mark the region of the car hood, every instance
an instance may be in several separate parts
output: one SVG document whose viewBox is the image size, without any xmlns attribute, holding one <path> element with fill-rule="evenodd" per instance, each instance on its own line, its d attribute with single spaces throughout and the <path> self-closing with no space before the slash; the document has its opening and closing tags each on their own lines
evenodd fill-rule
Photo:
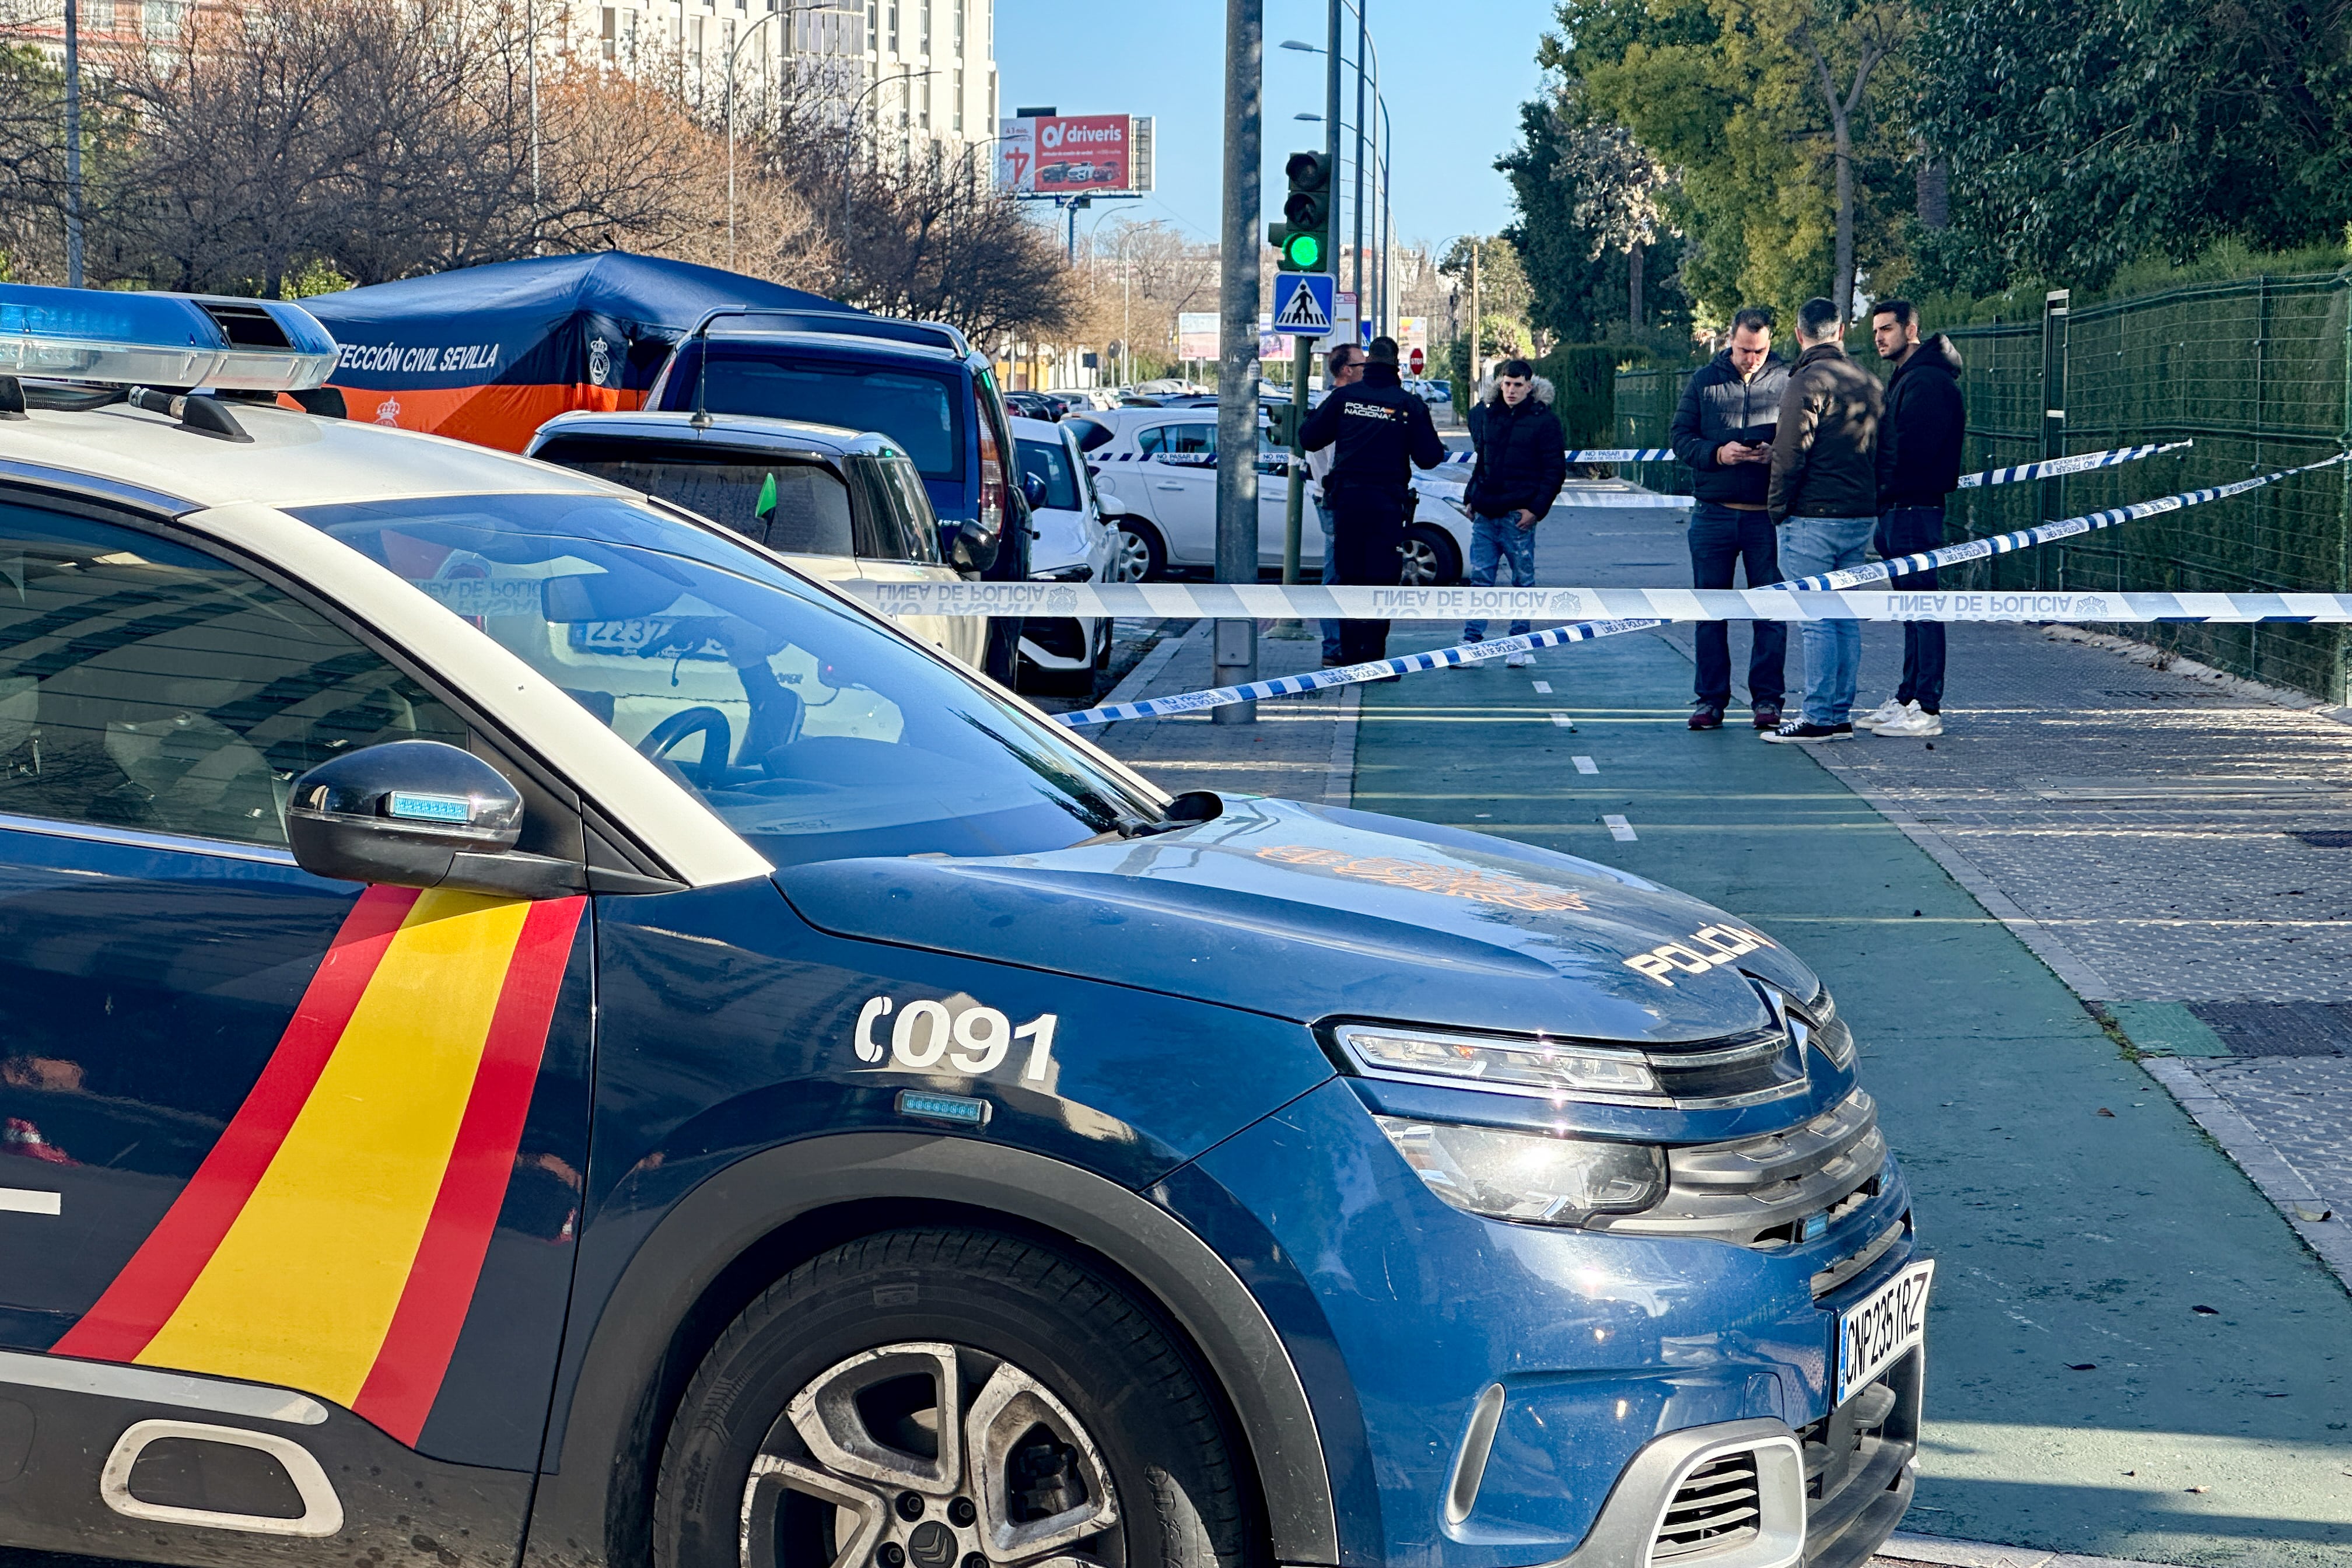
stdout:
<svg viewBox="0 0 2352 1568">
<path fill-rule="evenodd" d="M 1743 970 L 1809 996 L 1818 984 L 1809 970 L 1763 932 L 1700 901 L 1598 864 L 1477 834 L 1369 814 L 1265 798 L 1230 797 L 1215 820 L 1161 835 L 1003 858 L 843 860 L 784 868 L 775 879 L 794 909 L 814 926 L 844 936 L 925 948 L 1175 994 L 1307 1022 L 1350 1016 L 1661 1044 L 1704 1040 L 1769 1025 L 1767 1005 Z"/>
</svg>

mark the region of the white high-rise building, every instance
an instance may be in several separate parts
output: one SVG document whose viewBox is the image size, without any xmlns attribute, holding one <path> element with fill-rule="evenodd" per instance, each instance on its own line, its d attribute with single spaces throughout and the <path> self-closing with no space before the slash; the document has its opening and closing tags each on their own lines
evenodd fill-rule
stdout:
<svg viewBox="0 0 2352 1568">
<path fill-rule="evenodd" d="M 678 69 L 690 93 L 723 92 L 727 60 L 735 58 L 739 95 L 777 77 L 788 57 L 806 65 L 837 68 L 845 92 L 856 95 L 858 118 L 884 149 L 914 153 L 935 142 L 953 152 L 991 139 L 999 107 L 993 44 L 993 0 L 616 0 L 593 11 L 596 53 L 620 68 Z"/>
</svg>

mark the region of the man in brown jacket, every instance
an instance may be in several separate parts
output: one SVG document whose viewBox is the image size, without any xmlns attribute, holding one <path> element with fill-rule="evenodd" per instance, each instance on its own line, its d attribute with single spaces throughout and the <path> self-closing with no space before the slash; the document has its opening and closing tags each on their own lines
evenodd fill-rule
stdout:
<svg viewBox="0 0 2352 1568">
<path fill-rule="evenodd" d="M 1804 577 L 1858 564 L 1865 559 L 1877 522 L 1876 446 L 1882 409 L 1881 384 L 1848 359 L 1840 343 L 1841 325 L 1833 302 L 1818 297 L 1801 307 L 1796 321 L 1800 356 L 1789 378 L 1773 445 L 1765 507 L 1778 533 L 1780 567 L 1788 578 Z M 1850 715 L 1858 680 L 1861 640 L 1858 621 L 1831 620 L 1800 623 L 1805 672 L 1801 710 L 1762 736 L 1768 742 L 1807 742 L 1851 740 L 1854 732 Z"/>
</svg>

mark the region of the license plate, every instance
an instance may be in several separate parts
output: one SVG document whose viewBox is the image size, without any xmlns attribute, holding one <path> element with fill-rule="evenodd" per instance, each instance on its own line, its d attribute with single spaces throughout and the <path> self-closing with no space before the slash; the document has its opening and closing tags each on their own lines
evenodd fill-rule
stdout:
<svg viewBox="0 0 2352 1568">
<path fill-rule="evenodd" d="M 1935 1260 L 1927 1259 L 1914 1262 L 1841 1317 L 1838 1330 L 1835 1404 L 1842 1405 L 1902 1357 L 1923 1342 L 1926 1313 Z"/>
</svg>

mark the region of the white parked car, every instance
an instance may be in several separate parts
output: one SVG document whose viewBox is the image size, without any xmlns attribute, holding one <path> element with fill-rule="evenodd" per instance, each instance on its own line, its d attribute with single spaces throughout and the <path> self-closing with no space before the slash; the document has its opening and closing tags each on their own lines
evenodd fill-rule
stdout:
<svg viewBox="0 0 2352 1568">
<path fill-rule="evenodd" d="M 1104 514 L 1082 451 L 1067 424 L 1015 416 L 1011 422 L 1024 494 L 1030 507 L 1034 533 L 1030 550 L 1032 581 L 1117 582 L 1119 537 Z M 1108 617 L 1029 617 L 1023 620 L 1017 679 L 1023 689 L 1090 694 L 1109 657 L 1113 627 Z"/>
<path fill-rule="evenodd" d="M 1118 520 L 1122 581 L 1150 579 L 1214 569 L 1217 427 L 1214 409 L 1126 409 L 1106 413 L 1079 413 L 1060 423 L 1084 450 L 1101 495 L 1117 500 L 1127 515 Z M 1456 506 L 1441 498 L 1460 496 L 1459 470 L 1443 468 L 1414 479 L 1416 506 L 1409 521 L 1402 581 L 1418 585 L 1458 582 L 1467 553 L 1470 522 Z M 1260 570 L 1280 570 L 1283 555 L 1290 454 L 1267 443 L 1262 428 L 1258 453 Z M 1309 581 L 1320 578 L 1323 535 L 1310 507 L 1302 517 L 1300 567 Z"/>
</svg>

